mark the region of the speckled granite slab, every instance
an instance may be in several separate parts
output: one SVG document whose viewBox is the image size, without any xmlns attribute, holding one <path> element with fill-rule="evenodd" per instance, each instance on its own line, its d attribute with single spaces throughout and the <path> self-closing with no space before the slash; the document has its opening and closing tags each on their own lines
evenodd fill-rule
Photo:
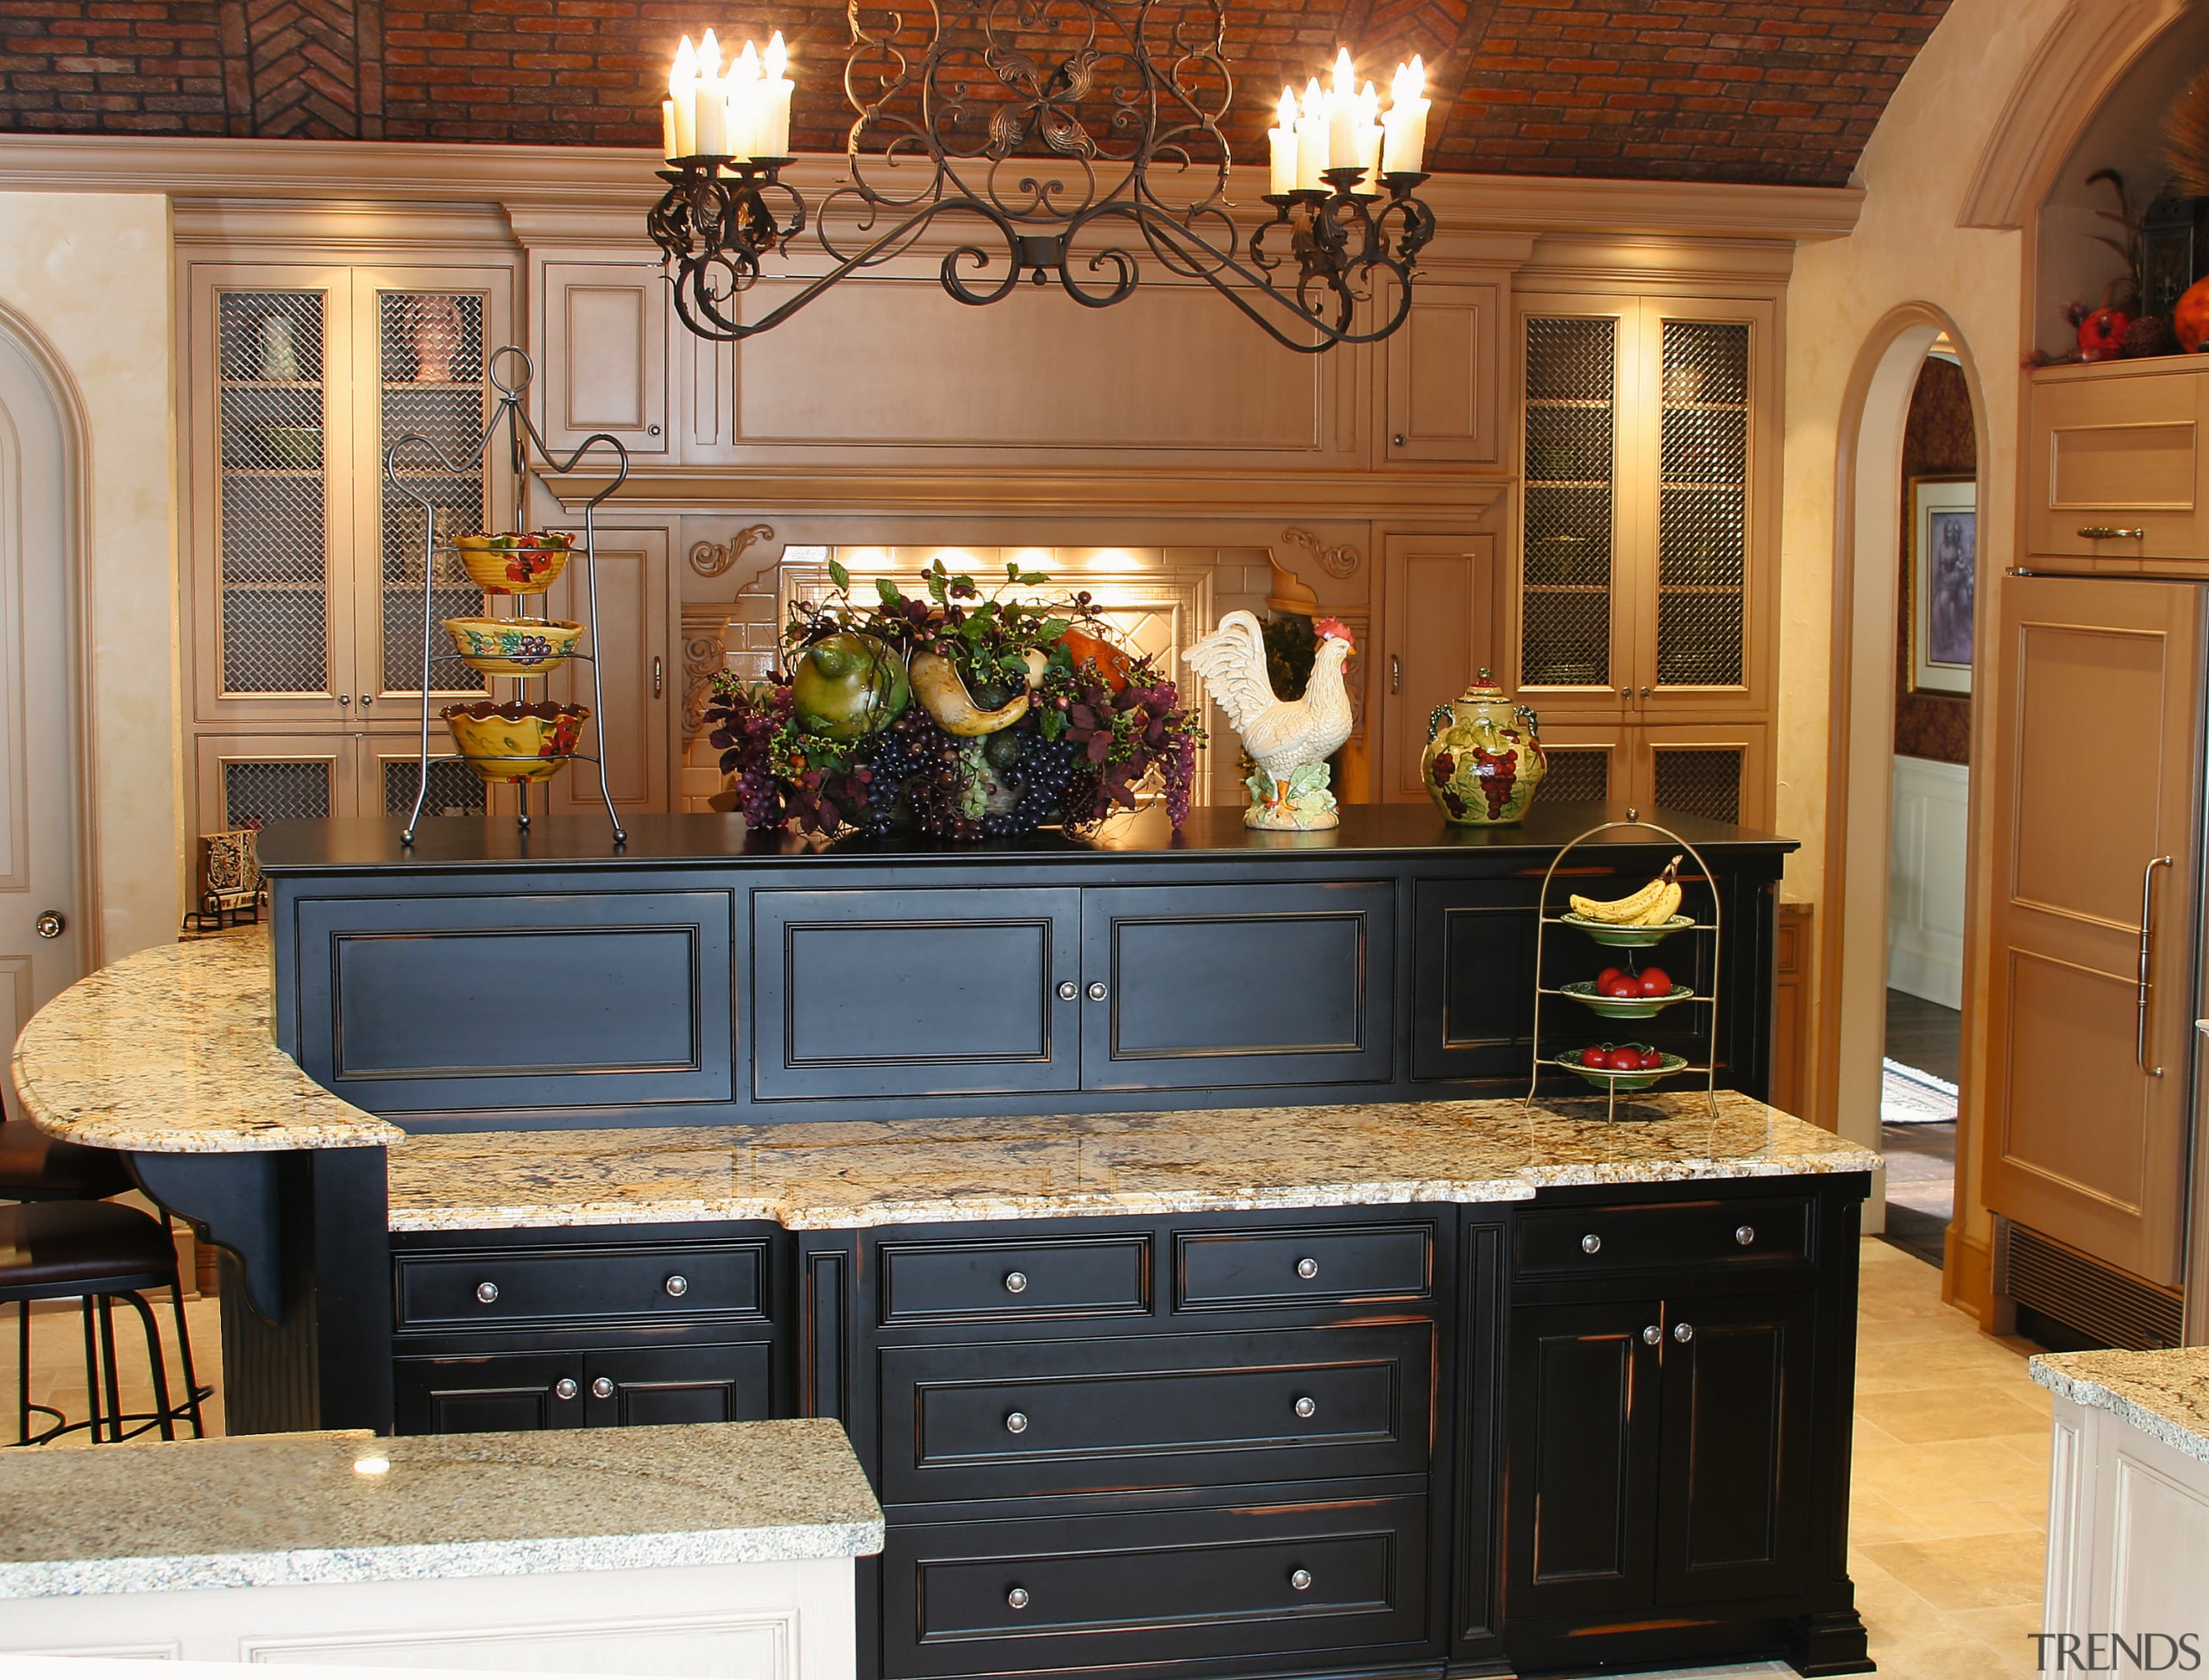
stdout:
<svg viewBox="0 0 2209 1680">
<path fill-rule="evenodd" d="M 17 1039 L 12 1062 L 13 1079 L 29 1117 L 51 1135 L 85 1145 L 167 1153 L 212 1153 L 380 1146 L 405 1136 L 400 1129 L 343 1101 L 310 1079 L 273 1041 L 269 947 L 265 927 L 249 925 L 217 936 L 152 947 L 121 960 L 76 983 L 37 1013 Z"/>
<path fill-rule="evenodd" d="M 2209 1463 L 2209 1346 L 2147 1351 L 2104 1350 L 2035 1356 L 2030 1363 L 2033 1381 L 2078 1404 L 2110 1411 L 2131 1426 L 2193 1459 Z"/>
<path fill-rule="evenodd" d="M 839 1423 L 804 1420 L 378 1439 L 364 1431 L 315 1432 L 0 1456 L 0 1600 L 191 1589 L 513 1575 L 852 1557 L 881 1550 L 883 1516 Z"/>
<path fill-rule="evenodd" d="M 1762 1103 L 1723 1092 L 1714 1119 L 1701 1093 L 1658 1095 L 1621 1105 L 1621 1120 L 1606 1123 L 1601 1102 L 1525 1105 L 1515 1100 L 1230 1110 L 975 1121 L 853 1122 L 712 1128 L 456 1134 L 409 1137 L 390 1156 L 390 1225 L 398 1231 L 763 1219 L 795 1230 L 1054 1217 L 1529 1199 L 1544 1186 L 1639 1183 L 1874 1170 L 1879 1157 Z"/>
</svg>

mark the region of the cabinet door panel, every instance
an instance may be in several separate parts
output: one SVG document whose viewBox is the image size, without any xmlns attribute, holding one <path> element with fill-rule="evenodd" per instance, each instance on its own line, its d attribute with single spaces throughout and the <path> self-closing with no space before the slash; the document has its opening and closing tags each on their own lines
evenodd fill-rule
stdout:
<svg viewBox="0 0 2209 1680">
<path fill-rule="evenodd" d="M 586 1365 L 588 1422 L 595 1426 L 638 1426 L 758 1420 L 769 1417 L 771 1350 L 765 1343 L 634 1349 L 590 1355 Z M 605 1382 L 613 1385 L 610 1394 L 598 1392 Z"/>
<path fill-rule="evenodd" d="M 2209 431 L 2209 380 L 2187 363 L 2149 368 L 2097 368 L 2089 373 L 2036 375 L 2030 386 L 2027 458 L 2027 551 L 2072 570 L 2138 571 L 2164 563 L 2209 560 L 2209 510 L 2203 506 L 2204 437 Z"/>
<path fill-rule="evenodd" d="M 585 1426 L 584 1359 L 582 1355 L 532 1353 L 476 1356 L 400 1357 L 394 1361 L 395 1431 L 402 1434 L 503 1432 Z M 576 1385 L 565 1398 L 557 1387 L 564 1377 Z"/>
<path fill-rule="evenodd" d="M 562 665 L 549 684 L 553 697 L 595 708 L 595 721 L 585 728 L 582 750 L 603 758 L 607 788 L 616 810 L 625 815 L 670 809 L 673 648 L 668 605 L 670 580 L 665 531 L 601 530 L 596 538 L 598 641 L 584 649 L 596 659 L 597 692 L 592 689 L 593 667 L 575 660 Z M 553 814 L 604 815 L 596 766 L 578 761 L 549 783 L 549 808 Z M 588 623 L 589 581 L 581 563 L 571 563 L 545 597 L 545 612 L 551 618 Z"/>
<path fill-rule="evenodd" d="M 1073 1089 L 1077 1079 L 1079 1004 L 1055 990 L 1077 973 L 1080 898 L 1075 888 L 758 892 L 753 896 L 755 986 L 755 1089 L 758 1098 L 909 1096 Z"/>
<path fill-rule="evenodd" d="M 1509 1379 L 1505 1579 L 1506 1610 L 1513 1617 L 1568 1614 L 1602 1614 L 1651 1603 L 1655 1579 L 1657 1350 L 1642 1338 L 1646 1326 L 1662 1324 L 1662 1307 L 1652 1302 L 1522 1309 L 1514 1315 Z"/>
<path fill-rule="evenodd" d="M 1530 1069 L 1539 884 L 1529 880 L 1466 883 L 1420 882 L 1416 887 L 1412 1073 L 1413 1079 L 1524 1079 Z"/>
<path fill-rule="evenodd" d="M 1500 667 L 1495 538 L 1487 534 L 1388 535 L 1383 538 L 1385 653 L 1380 670 L 1385 742 L 1381 798 L 1388 802 L 1425 802 L 1431 799 L 1420 771 L 1432 711 L 1463 693 L 1482 669 Z"/>
<path fill-rule="evenodd" d="M 1500 396 L 1501 287 L 1492 286 L 1427 285 L 1421 286 L 1404 327 L 1389 341 L 1387 373 L 1388 460 L 1494 462 L 1498 456 L 1497 401 Z"/>
<path fill-rule="evenodd" d="M 1659 1595 L 1668 1604 L 1792 1593 L 1801 1590 L 1807 1555 L 1814 1300 L 1802 1292 L 1775 1296 L 1671 1300 L 1664 1368 L 1661 1516 L 1658 1546 Z M 1683 1326 L 1693 1331 L 1690 1341 L 1677 1340 Z"/>
<path fill-rule="evenodd" d="M 594 432 L 606 432 L 618 438 L 633 455 L 666 453 L 668 290 L 655 265 L 639 262 L 551 260 L 538 264 L 532 302 L 538 325 L 542 395 L 538 411 L 548 444 L 557 450 L 572 450 Z"/>
<path fill-rule="evenodd" d="M 1391 1069 L 1394 890 L 1387 883 L 1356 882 L 1307 885 L 1091 889 L 1084 894 L 1084 985 L 1106 993 L 1088 1001 L 1082 1036 L 1083 1085 L 1090 1089 L 1134 1089 L 1388 1079 Z"/>
</svg>

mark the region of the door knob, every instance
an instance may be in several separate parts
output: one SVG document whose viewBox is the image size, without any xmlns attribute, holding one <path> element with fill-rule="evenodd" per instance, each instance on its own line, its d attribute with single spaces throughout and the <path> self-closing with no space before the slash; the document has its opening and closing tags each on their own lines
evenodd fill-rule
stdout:
<svg viewBox="0 0 2209 1680">
<path fill-rule="evenodd" d="M 487 1280 L 478 1284 L 474 1291 L 475 1299 L 481 1303 L 488 1305 L 496 1302 L 500 1296 L 499 1287 L 494 1282 Z"/>
<path fill-rule="evenodd" d="M 1301 1568 L 1298 1568 L 1289 1572 L 1288 1582 L 1293 1590 L 1301 1592 L 1308 1590 L 1312 1584 L 1313 1577 L 1310 1570 Z"/>
<path fill-rule="evenodd" d="M 337 703 L 341 707 L 349 708 L 352 697 L 347 694 L 340 693 L 336 697 Z"/>
<path fill-rule="evenodd" d="M 1655 1346 L 1661 1343 L 1663 1334 L 1660 1325 L 1651 1324 L 1645 1327 L 1641 1333 L 1641 1338 L 1646 1344 Z"/>
<path fill-rule="evenodd" d="M 1018 1294 L 1028 1289 L 1029 1280 L 1023 1272 L 1014 1270 L 1007 1274 L 1003 1280 L 1004 1287 L 1009 1293 Z"/>
<path fill-rule="evenodd" d="M 374 705 L 375 696 L 371 693 L 364 693 L 360 697 L 359 702 L 363 708 L 370 708 Z"/>
<path fill-rule="evenodd" d="M 571 1377 L 563 1377 L 555 1383 L 553 1389 L 556 1398 L 564 1400 L 571 1400 L 578 1396 L 579 1389 L 576 1381 Z"/>
<path fill-rule="evenodd" d="M 680 1274 L 668 1277 L 664 1285 L 665 1293 L 671 1298 L 681 1298 L 686 1294 L 689 1287 L 687 1278 Z"/>
<path fill-rule="evenodd" d="M 40 914 L 35 923 L 35 930 L 40 938 L 48 940 L 59 939 L 66 930 L 67 924 L 66 916 L 60 911 L 48 910 Z"/>
<path fill-rule="evenodd" d="M 1086 994 L 1090 1000 L 1099 1002 L 1104 1001 L 1108 995 L 1108 988 L 1103 981 L 1092 982 L 1087 988 Z"/>
<path fill-rule="evenodd" d="M 1007 1592 L 1006 1601 L 1009 1607 L 1016 1610 L 1024 1609 L 1030 1603 L 1030 1595 L 1028 1589 L 1016 1585 Z"/>
<path fill-rule="evenodd" d="M 608 1377 L 602 1375 L 594 1380 L 591 1385 L 591 1393 L 593 1396 L 601 1400 L 611 1399 L 615 1392 L 615 1383 Z"/>
<path fill-rule="evenodd" d="M 652 660 L 651 671 L 651 696 L 656 699 L 662 697 L 664 691 L 664 660 L 662 657 L 655 655 Z"/>
<path fill-rule="evenodd" d="M 1393 695 L 1400 693 L 1400 661 L 1398 655 L 1392 653 L 1389 659 L 1390 678 L 1389 691 Z"/>
<path fill-rule="evenodd" d="M 1310 1280 L 1317 1277 L 1319 1269 L 1318 1263 L 1314 1258 L 1306 1257 L 1297 1261 L 1294 1269 L 1297 1276 L 1304 1280 Z"/>
<path fill-rule="evenodd" d="M 1599 1253 L 1602 1246 L 1602 1241 L 1599 1235 L 1590 1233 L 1582 1237 L 1580 1245 L 1583 1252 L 1591 1255 Z"/>
<path fill-rule="evenodd" d="M 1737 1244 L 1745 1247 L 1752 1245 L 1755 1239 L 1756 1234 L 1753 1227 L 1747 1224 L 1744 1224 L 1736 1228 L 1734 1236 Z"/>
<path fill-rule="evenodd" d="M 1684 1322 L 1675 1324 L 1672 1332 L 1675 1342 L 1683 1344 L 1690 1343 L 1694 1339 L 1695 1332 L 1691 1324 Z"/>
<path fill-rule="evenodd" d="M 1073 1001 L 1079 994 L 1079 987 L 1075 982 L 1069 980 L 1060 983 L 1056 989 L 1058 997 L 1063 1001 Z"/>
<path fill-rule="evenodd" d="M 1316 1413 L 1316 1400 L 1310 1396 L 1300 1396 L 1294 1400 L 1293 1410 L 1298 1419 L 1311 1419 Z"/>
<path fill-rule="evenodd" d="M 1024 1433 L 1029 1426 L 1030 1420 L 1026 1413 L 1016 1410 L 1008 1413 L 1004 1419 L 1004 1427 L 1009 1433 L 1017 1435 Z"/>
</svg>

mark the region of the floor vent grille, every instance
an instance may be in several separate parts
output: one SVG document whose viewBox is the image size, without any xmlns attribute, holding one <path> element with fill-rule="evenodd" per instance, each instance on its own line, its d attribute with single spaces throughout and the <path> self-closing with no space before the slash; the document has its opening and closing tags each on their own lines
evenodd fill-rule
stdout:
<svg viewBox="0 0 2209 1680">
<path fill-rule="evenodd" d="M 2142 1350 L 2179 1346 L 2182 1338 L 2182 1304 L 2180 1297 L 2082 1254 L 2011 1220 L 1998 1219 L 1994 1291 L 2116 1348 Z"/>
</svg>

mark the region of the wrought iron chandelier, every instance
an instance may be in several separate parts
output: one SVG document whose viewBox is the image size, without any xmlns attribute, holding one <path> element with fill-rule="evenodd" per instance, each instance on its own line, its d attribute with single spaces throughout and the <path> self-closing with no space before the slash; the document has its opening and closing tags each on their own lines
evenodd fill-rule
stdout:
<svg viewBox="0 0 2209 1680">
<path fill-rule="evenodd" d="M 1346 50 L 1337 57 L 1330 89 L 1284 90 L 1271 137 L 1270 216 L 1243 232 L 1227 196 L 1231 156 L 1222 127 L 1232 99 L 1222 0 L 1176 4 L 1140 0 L 985 0 L 979 18 L 949 29 L 934 0 L 924 28 L 853 0 L 842 85 L 852 109 L 844 179 L 812 204 L 786 180 L 792 85 L 779 32 L 762 54 L 751 44 L 726 72 L 711 31 L 700 48 L 683 38 L 663 109 L 665 193 L 649 217 L 683 322 L 700 337 L 731 343 L 771 330 L 845 278 L 909 255 L 938 219 L 952 218 L 959 242 L 940 261 L 940 284 L 960 303 L 1001 302 L 1025 277 L 1094 309 L 1121 303 L 1137 290 L 1145 255 L 1180 281 L 1203 281 L 1288 349 L 1308 353 L 1387 338 L 1407 318 L 1417 257 L 1435 234 L 1435 217 L 1419 198 L 1427 109 L 1419 60 L 1398 70 L 1386 114 L 1370 82 L 1360 91 Z M 829 264 L 777 304 L 746 319 L 745 296 L 809 230 Z"/>
</svg>

